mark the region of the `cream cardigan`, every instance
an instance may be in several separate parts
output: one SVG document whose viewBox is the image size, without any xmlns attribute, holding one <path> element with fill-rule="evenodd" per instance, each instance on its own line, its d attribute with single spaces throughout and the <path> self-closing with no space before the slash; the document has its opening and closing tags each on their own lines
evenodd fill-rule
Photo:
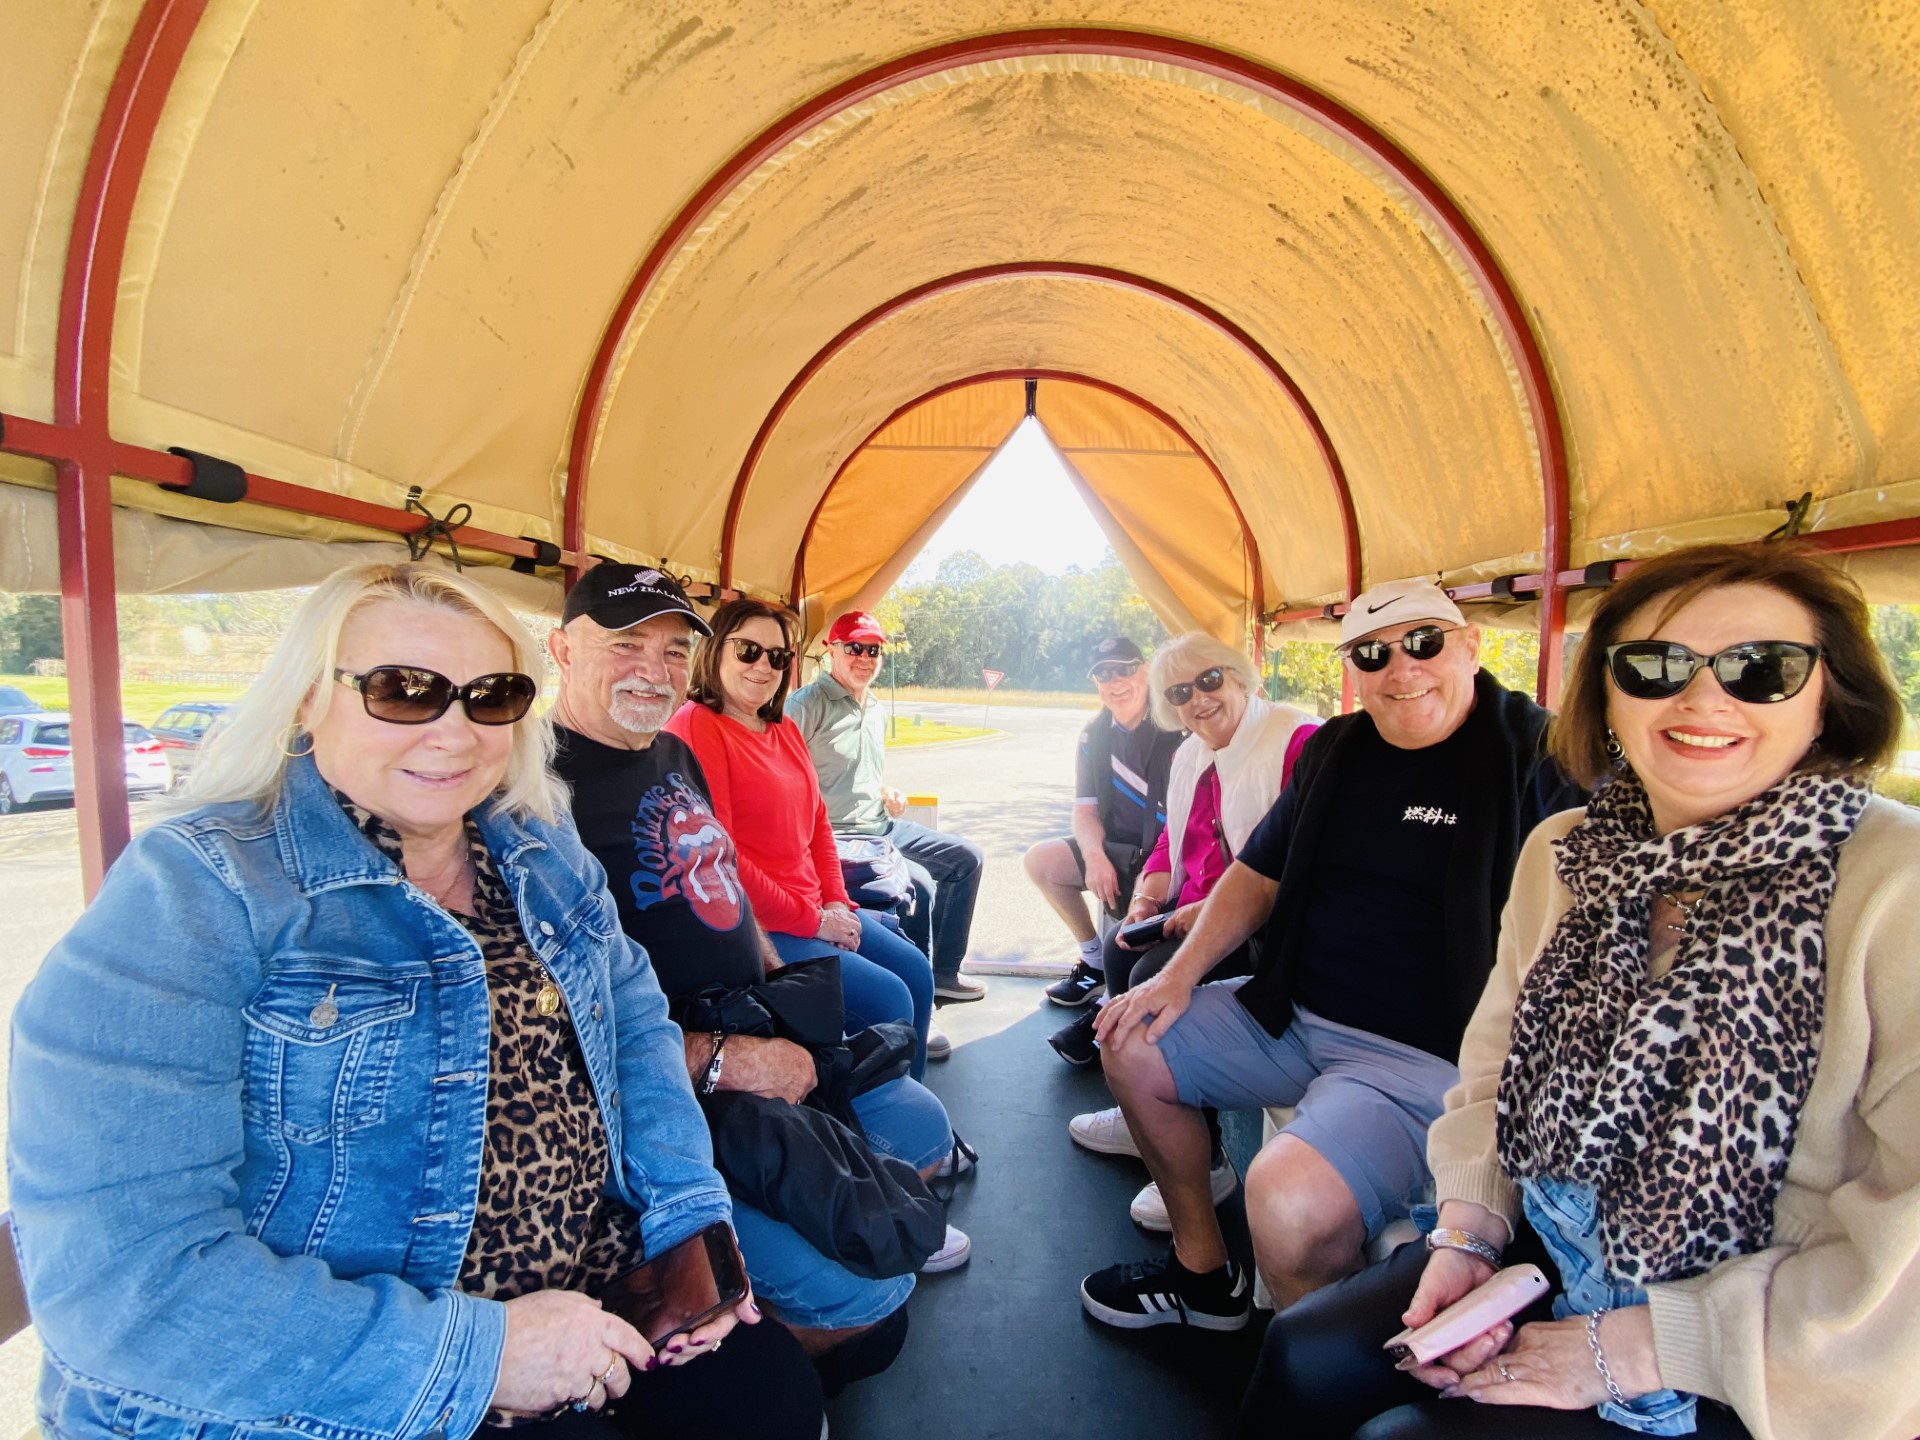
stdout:
<svg viewBox="0 0 1920 1440">
<path fill-rule="evenodd" d="M 1724 1262 L 1702 1276 L 1649 1286 L 1657 1353 L 1666 1385 L 1726 1402 L 1758 1440 L 1908 1440 L 1920 1434 L 1920 813 L 1875 798 L 1841 853 L 1835 897 L 1827 921 L 1826 1009 L 1818 1062 L 1775 1213 L 1774 1245 L 1759 1253 Z M 1496 1154 L 1494 1104 L 1518 984 L 1572 900 L 1553 872 L 1550 844 L 1578 824 L 1583 810 L 1549 818 L 1530 835 L 1518 863 L 1501 930 L 1496 966 L 1462 1043 L 1460 1083 L 1446 1094 L 1445 1112 L 1430 1130 L 1428 1152 L 1439 1198 L 1476 1201 L 1513 1221 L 1519 1193 L 1501 1172 Z"/>
<path fill-rule="evenodd" d="M 1178 897 L 1183 882 L 1182 841 L 1199 780 L 1209 764 L 1217 769 L 1221 787 L 1222 827 L 1236 857 L 1258 822 L 1270 811 L 1280 792 L 1287 748 L 1298 725 L 1314 722 L 1314 717 L 1299 709 L 1251 695 L 1230 743 L 1218 751 L 1208 748 L 1197 734 L 1190 734 L 1177 749 L 1171 763 L 1167 800 L 1170 879 L 1168 899 Z"/>
</svg>

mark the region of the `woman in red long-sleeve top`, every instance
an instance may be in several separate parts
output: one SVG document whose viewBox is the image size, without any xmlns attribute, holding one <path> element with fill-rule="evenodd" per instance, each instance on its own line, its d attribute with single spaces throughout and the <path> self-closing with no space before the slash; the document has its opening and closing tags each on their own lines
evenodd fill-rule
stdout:
<svg viewBox="0 0 1920 1440">
<path fill-rule="evenodd" d="M 740 876 L 759 920 L 782 959 L 790 961 L 819 955 L 824 941 L 838 948 L 849 1029 L 910 1018 L 918 1037 L 912 1075 L 924 1075 L 934 982 L 929 959 L 873 912 L 856 909 L 848 899 L 816 774 L 804 741 L 783 714 L 797 623 L 787 611 L 754 599 L 729 600 L 712 616 L 712 638 L 702 645 L 693 662 L 688 702 L 664 727 L 693 749 L 704 771 L 716 816 L 735 842 Z"/>
</svg>

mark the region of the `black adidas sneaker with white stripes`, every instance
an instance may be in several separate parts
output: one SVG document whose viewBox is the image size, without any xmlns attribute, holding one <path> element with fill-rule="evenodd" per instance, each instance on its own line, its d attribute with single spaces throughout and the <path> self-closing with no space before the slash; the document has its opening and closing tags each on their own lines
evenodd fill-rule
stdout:
<svg viewBox="0 0 1920 1440">
<path fill-rule="evenodd" d="M 1165 1324 L 1183 1324 L 1216 1331 L 1238 1331 L 1249 1322 L 1251 1285 L 1245 1272 L 1232 1264 L 1208 1274 L 1196 1274 L 1183 1267 L 1170 1249 L 1166 1255 L 1139 1262 L 1112 1266 L 1088 1276 L 1082 1284 L 1082 1306 L 1096 1319 L 1121 1328 L 1145 1328 Z"/>
</svg>

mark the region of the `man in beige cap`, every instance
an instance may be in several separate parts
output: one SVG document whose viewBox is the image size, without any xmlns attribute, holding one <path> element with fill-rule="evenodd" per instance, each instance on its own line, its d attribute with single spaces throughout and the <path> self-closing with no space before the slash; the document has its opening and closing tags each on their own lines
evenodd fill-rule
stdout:
<svg viewBox="0 0 1920 1440">
<path fill-rule="evenodd" d="M 1304 748 L 1288 786 L 1218 883 L 1184 944 L 1161 974 L 1108 1004 L 1099 1022 L 1104 1068 L 1123 1115 L 1076 1117 L 1073 1138 L 1090 1148 L 1140 1154 L 1160 1188 L 1174 1240 L 1166 1257 L 1097 1271 L 1082 1284 L 1082 1304 L 1097 1320 L 1132 1329 L 1170 1322 L 1231 1331 L 1247 1323 L 1251 1284 L 1226 1255 L 1209 1184 L 1210 1143 L 1200 1107 L 1295 1106 L 1294 1119 L 1249 1168 L 1246 1203 L 1258 1265 L 1280 1307 L 1361 1267 L 1366 1243 L 1426 1192 L 1425 1134 L 1456 1074 L 1459 1040 L 1493 963 L 1495 932 L 1521 842 L 1538 821 L 1583 799 L 1543 754 L 1547 712 L 1478 669 L 1480 633 L 1436 584 L 1402 580 L 1359 595 L 1344 616 L 1340 648 L 1365 711 L 1329 720 Z M 1219 959 L 1259 931 L 1259 961 L 1248 979 L 1196 985 Z"/>
</svg>

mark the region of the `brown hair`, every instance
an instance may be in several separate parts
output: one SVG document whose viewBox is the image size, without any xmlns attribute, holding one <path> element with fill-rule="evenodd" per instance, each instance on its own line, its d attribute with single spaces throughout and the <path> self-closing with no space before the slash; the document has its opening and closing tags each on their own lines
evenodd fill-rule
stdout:
<svg viewBox="0 0 1920 1440">
<path fill-rule="evenodd" d="M 1905 721 L 1902 704 L 1885 662 L 1873 640 L 1869 610 L 1855 582 L 1833 564 L 1791 543 L 1701 544 L 1641 563 L 1602 595 L 1570 666 L 1562 706 L 1549 728 L 1549 747 L 1562 768 L 1579 783 L 1591 787 L 1614 767 L 1608 751 L 1606 648 L 1619 641 L 1627 620 L 1657 599 L 1666 599 L 1658 618 L 1662 622 L 1708 590 L 1737 585 L 1763 585 L 1796 600 L 1810 613 L 1825 672 L 1820 737 L 1797 768 L 1860 777 L 1893 761 Z"/>
<path fill-rule="evenodd" d="M 780 628 L 783 647 L 792 647 L 798 618 L 781 606 L 749 597 L 739 597 L 723 603 L 711 618 L 711 636 L 698 647 L 691 665 L 688 698 L 718 713 L 724 713 L 724 697 L 720 682 L 720 662 L 726 644 L 747 621 L 761 617 L 772 619 Z M 785 700 L 791 687 L 793 666 L 781 671 L 782 679 L 772 698 L 756 712 L 761 720 L 774 724 L 783 718 Z"/>
</svg>

